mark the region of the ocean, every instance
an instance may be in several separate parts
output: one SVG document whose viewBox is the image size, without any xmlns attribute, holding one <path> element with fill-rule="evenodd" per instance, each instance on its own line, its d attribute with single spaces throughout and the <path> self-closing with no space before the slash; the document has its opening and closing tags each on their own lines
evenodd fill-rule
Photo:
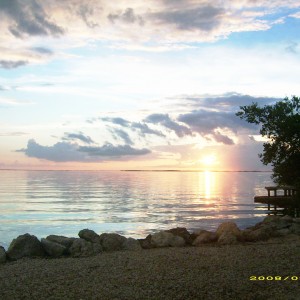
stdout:
<svg viewBox="0 0 300 300">
<path fill-rule="evenodd" d="M 98 233 L 115 232 L 129 237 L 142 238 L 155 231 L 177 227 L 185 227 L 191 231 L 199 228 L 213 230 L 221 223 L 228 220 L 236 222 L 241 229 L 253 225 L 263 219 L 266 214 L 266 207 L 254 203 L 253 196 L 266 194 L 264 187 L 272 184 L 271 173 L 267 172 L 194 172 L 156 171 L 22 171 L 0 170 L 0 245 L 7 248 L 13 238 L 25 233 L 29 233 L 41 238 L 51 234 L 70 236 L 76 236 L 81 229 L 88 228 Z"/>
</svg>

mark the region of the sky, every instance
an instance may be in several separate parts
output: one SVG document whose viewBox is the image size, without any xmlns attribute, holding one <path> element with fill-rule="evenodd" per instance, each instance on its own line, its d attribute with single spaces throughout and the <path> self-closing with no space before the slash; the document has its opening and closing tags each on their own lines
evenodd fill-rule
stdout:
<svg viewBox="0 0 300 300">
<path fill-rule="evenodd" d="M 263 166 L 257 154 L 262 152 L 263 139 L 259 135 L 259 127 L 249 124 L 235 116 L 240 106 L 254 102 L 265 105 L 293 95 L 299 96 L 300 60 L 300 2 L 292 0 L 224 0 L 220 1 L 194 0 L 117 0 L 113 1 L 95 0 L 0 0 L 0 169 L 79 170 L 167 169 L 190 170 L 270 170 L 271 166 Z"/>
</svg>

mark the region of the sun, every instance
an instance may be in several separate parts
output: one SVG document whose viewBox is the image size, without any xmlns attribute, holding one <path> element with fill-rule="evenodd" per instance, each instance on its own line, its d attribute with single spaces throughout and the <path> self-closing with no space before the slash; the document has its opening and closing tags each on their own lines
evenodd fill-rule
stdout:
<svg viewBox="0 0 300 300">
<path fill-rule="evenodd" d="M 217 157 L 213 154 L 209 155 L 207 155 L 203 156 L 201 160 L 200 160 L 203 165 L 207 166 L 211 166 L 216 164 L 217 162 Z"/>
</svg>

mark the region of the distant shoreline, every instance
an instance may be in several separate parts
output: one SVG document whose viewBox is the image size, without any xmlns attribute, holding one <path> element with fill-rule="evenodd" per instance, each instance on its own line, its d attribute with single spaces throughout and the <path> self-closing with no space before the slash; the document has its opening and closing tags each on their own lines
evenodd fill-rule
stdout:
<svg viewBox="0 0 300 300">
<path fill-rule="evenodd" d="M 148 169 L 132 169 L 110 170 L 79 170 L 81 169 L 76 170 L 72 170 L 66 169 L 60 170 L 46 169 L 48 170 L 40 169 L 0 169 L 0 171 L 34 171 L 55 172 L 183 172 L 181 173 L 190 172 L 203 172 L 224 173 L 270 173 L 273 171 L 269 170 L 217 170 L 183 170 L 173 169 L 175 170 L 169 169 L 162 170 Z"/>
</svg>

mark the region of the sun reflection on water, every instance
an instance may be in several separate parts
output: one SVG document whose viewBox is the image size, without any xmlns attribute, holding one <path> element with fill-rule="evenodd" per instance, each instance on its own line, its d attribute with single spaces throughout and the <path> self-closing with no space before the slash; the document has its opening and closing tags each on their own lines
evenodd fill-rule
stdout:
<svg viewBox="0 0 300 300">
<path fill-rule="evenodd" d="M 204 173 L 205 183 L 205 199 L 210 199 L 213 191 L 214 179 L 214 175 L 213 173 L 209 171 L 205 171 Z"/>
</svg>

